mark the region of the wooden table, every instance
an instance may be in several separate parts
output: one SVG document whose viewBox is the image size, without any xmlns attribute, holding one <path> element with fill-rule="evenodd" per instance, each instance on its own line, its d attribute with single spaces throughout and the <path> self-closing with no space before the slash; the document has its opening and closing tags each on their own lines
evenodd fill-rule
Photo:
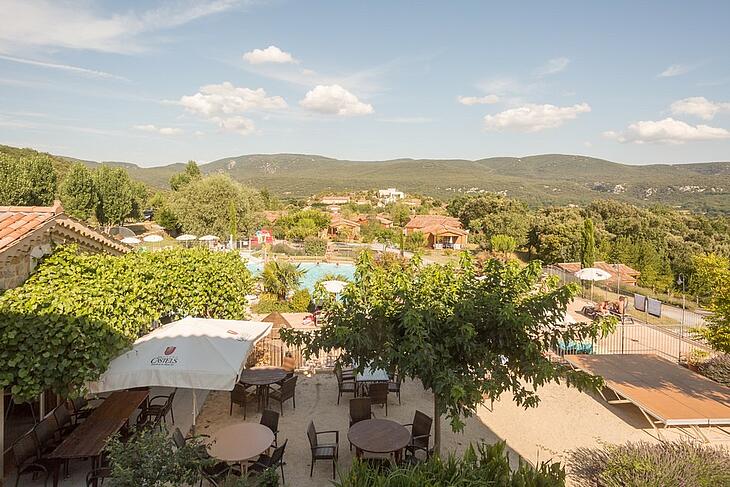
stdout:
<svg viewBox="0 0 730 487">
<path fill-rule="evenodd" d="M 57 460 L 54 471 L 53 486 L 57 487 L 59 479 L 59 472 L 61 463 L 66 460 L 90 457 L 92 461 L 92 469 L 97 468 L 97 462 L 98 458 L 104 450 L 110 438 L 120 430 L 128 421 L 130 417 L 136 410 L 148 397 L 148 391 L 119 391 L 113 393 L 82 422 L 54 451 L 49 454 L 48 458 Z"/>
<path fill-rule="evenodd" d="M 280 382 L 286 378 L 287 373 L 283 368 L 269 367 L 257 367 L 253 368 L 245 369 L 240 373 L 239 382 L 246 385 L 255 385 L 257 389 L 259 409 L 262 404 L 268 408 L 268 398 L 269 386 Z"/>
<path fill-rule="evenodd" d="M 261 454 L 265 452 L 272 444 L 275 436 L 269 427 L 260 424 L 246 422 L 224 427 L 211 436 L 208 448 L 210 455 L 222 461 L 240 463 L 243 471 L 247 470 L 247 462 L 252 459 L 256 459 Z"/>
<path fill-rule="evenodd" d="M 398 463 L 402 454 L 402 450 L 407 446 L 410 440 L 411 436 L 410 432 L 403 426 L 396 422 L 383 419 L 371 419 L 357 422 L 349 429 L 348 436 L 349 442 L 356 447 L 356 454 L 359 458 L 363 452 L 382 454 L 387 453 L 394 453 L 396 462 Z"/>
</svg>

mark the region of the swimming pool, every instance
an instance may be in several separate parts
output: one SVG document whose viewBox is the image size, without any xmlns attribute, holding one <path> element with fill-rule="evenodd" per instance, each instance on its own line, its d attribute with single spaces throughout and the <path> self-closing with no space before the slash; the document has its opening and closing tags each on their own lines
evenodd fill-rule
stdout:
<svg viewBox="0 0 730 487">
<path fill-rule="evenodd" d="M 299 268 L 305 271 L 304 277 L 301 282 L 302 287 L 308 289 L 311 293 L 314 289 L 315 283 L 328 274 L 339 274 L 349 280 L 354 280 L 355 266 L 349 263 L 324 263 L 304 262 L 299 264 Z M 255 277 L 259 276 L 263 270 L 263 262 L 253 262 L 249 261 L 246 265 L 247 267 Z"/>
</svg>

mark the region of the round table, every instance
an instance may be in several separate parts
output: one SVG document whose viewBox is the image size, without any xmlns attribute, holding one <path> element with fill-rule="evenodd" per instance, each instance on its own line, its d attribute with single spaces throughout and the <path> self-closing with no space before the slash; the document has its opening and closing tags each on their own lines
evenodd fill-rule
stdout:
<svg viewBox="0 0 730 487">
<path fill-rule="evenodd" d="M 221 429 L 211 436 L 208 450 L 211 456 L 223 461 L 240 463 L 245 471 L 247 461 L 256 458 L 270 447 L 274 440 L 274 433 L 267 427 L 257 423 L 246 423 L 234 424 Z"/>
<path fill-rule="evenodd" d="M 239 382 L 248 385 L 255 385 L 257 389 L 259 408 L 263 403 L 264 407 L 268 407 L 268 394 L 270 385 L 280 382 L 285 379 L 288 373 L 283 368 L 269 367 L 256 367 L 245 369 L 240 373 Z"/>
<path fill-rule="evenodd" d="M 398 462 L 402 449 L 406 447 L 410 441 L 411 435 L 409 431 L 403 426 L 396 422 L 384 419 L 370 419 L 356 423 L 349 429 L 348 436 L 349 442 L 356 447 L 356 452 L 357 456 L 361 456 L 362 452 L 376 453 L 381 454 L 394 452 L 396 457 L 396 462 Z"/>
</svg>

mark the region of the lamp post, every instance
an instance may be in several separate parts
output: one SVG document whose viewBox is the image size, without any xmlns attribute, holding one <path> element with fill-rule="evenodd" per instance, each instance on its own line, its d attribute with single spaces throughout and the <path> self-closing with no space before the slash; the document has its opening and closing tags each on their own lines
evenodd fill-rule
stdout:
<svg viewBox="0 0 730 487">
<path fill-rule="evenodd" d="M 682 314 L 680 328 L 680 337 L 678 357 L 678 361 L 681 361 L 682 345 L 683 340 L 684 336 L 685 314 L 685 292 L 686 278 L 683 273 L 679 273 L 677 281 L 677 284 L 682 286 Z"/>
</svg>

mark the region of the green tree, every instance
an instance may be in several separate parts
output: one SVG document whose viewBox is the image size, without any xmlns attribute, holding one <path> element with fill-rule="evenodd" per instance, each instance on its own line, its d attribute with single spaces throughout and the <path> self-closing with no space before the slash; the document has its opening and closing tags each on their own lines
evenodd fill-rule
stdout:
<svg viewBox="0 0 730 487">
<path fill-rule="evenodd" d="M 275 232 L 278 236 L 292 240 L 301 241 L 308 237 L 319 235 L 322 231 L 328 228 L 331 220 L 329 215 L 318 210 L 311 209 L 292 212 L 280 218 L 276 221 Z"/>
<path fill-rule="evenodd" d="M 555 207 L 539 209 L 532 222 L 528 239 L 529 245 L 539 259 L 547 264 L 576 260 L 580 258 L 580 250 L 582 219 L 580 212 L 577 208 Z"/>
<path fill-rule="evenodd" d="M 175 191 L 179 191 L 186 185 L 192 181 L 201 177 L 201 172 L 196 162 L 192 160 L 189 160 L 183 172 L 173 175 L 170 179 L 170 187 Z"/>
<path fill-rule="evenodd" d="M 421 231 L 415 231 L 405 236 L 405 249 L 409 251 L 414 252 L 420 250 L 424 248 L 426 244 L 426 237 Z"/>
<path fill-rule="evenodd" d="M 378 242 L 383 245 L 383 252 L 387 251 L 387 247 L 394 244 L 398 235 L 395 229 L 391 228 L 380 228 L 377 232 L 376 237 Z"/>
<path fill-rule="evenodd" d="M 192 180 L 178 191 L 170 193 L 170 208 L 177 217 L 183 231 L 197 235 L 210 234 L 220 236 L 230 235 L 231 225 L 231 202 L 235 206 L 237 235 L 251 235 L 256 229 L 260 221 L 261 202 L 256 191 L 233 180 L 228 176 L 221 173 Z"/>
<path fill-rule="evenodd" d="M 469 196 L 458 198 L 450 203 L 449 210 L 452 215 L 460 219 L 465 228 L 470 229 L 475 236 L 477 241 L 481 239 L 486 249 L 492 236 L 497 235 L 506 235 L 515 239 L 518 247 L 526 244 L 532 218 L 526 205 L 520 201 L 493 194 L 482 194 L 477 196 Z M 479 238 L 482 234 L 484 238 Z"/>
<path fill-rule="evenodd" d="M 60 199 L 66 213 L 82 220 L 88 220 L 94 213 L 97 203 L 97 193 L 92 173 L 86 166 L 80 163 L 74 163 L 61 183 L 59 190 Z"/>
<path fill-rule="evenodd" d="M 57 184 L 53 161 L 50 156 L 38 153 L 27 154 L 22 152 L 18 154 L 10 154 L 0 151 L 0 205 L 21 206 L 49 206 L 53 204 Z"/>
<path fill-rule="evenodd" d="M 131 215 L 133 209 L 134 199 L 134 190 L 130 179 L 126 170 L 120 167 L 112 167 L 107 165 L 103 165 L 94 172 L 94 184 L 97 191 L 98 203 L 96 209 L 96 217 L 100 224 L 106 226 L 121 224 Z"/>
<path fill-rule="evenodd" d="M 723 353 L 730 354 L 730 260 L 726 258 L 719 258 L 713 254 L 702 258 L 697 258 L 698 264 L 696 275 L 706 283 L 702 287 L 707 287 L 712 289 L 710 300 L 708 308 L 713 313 L 705 319 L 707 323 L 705 327 L 692 330 L 698 335 L 708 341 L 712 348 Z"/>
<path fill-rule="evenodd" d="M 501 252 L 505 261 L 507 260 L 509 254 L 515 251 L 517 244 L 515 239 L 507 235 L 493 235 L 490 240 L 490 245 L 493 252 Z"/>
<path fill-rule="evenodd" d="M 403 227 L 410 221 L 411 217 L 411 212 L 410 207 L 402 203 L 394 203 L 390 208 L 389 213 L 390 217 L 393 222 L 395 226 Z"/>
<path fill-rule="evenodd" d="M 272 260 L 265 264 L 261 277 L 262 284 L 265 292 L 276 296 L 281 301 L 285 301 L 290 292 L 298 290 L 300 286 L 300 282 L 306 272 L 297 265 L 287 262 L 281 262 L 276 260 Z"/>
<path fill-rule="evenodd" d="M 229 203 L 228 209 L 229 217 L 229 232 L 233 240 L 237 240 L 238 226 L 238 218 L 235 201 L 231 200 Z"/>
<path fill-rule="evenodd" d="M 593 222 L 589 217 L 584 220 L 583 229 L 581 235 L 581 267 L 586 268 L 592 267 L 594 265 L 596 252 L 595 241 L 595 232 Z"/>
<path fill-rule="evenodd" d="M 563 318 L 564 311 L 577 292 L 575 284 L 559 287 L 557 279 L 551 278 L 541 285 L 542 269 L 536 261 L 523 268 L 517 264 L 490 260 L 483 267 L 483 278 L 478 275 L 471 261 L 466 256 L 459 267 L 436 265 L 423 266 L 418 258 L 377 266 L 367 253 L 363 253 L 358 264 L 354 283 L 345 289 L 338 300 L 323 295 L 327 321 L 321 328 L 311 333 L 282 329 L 281 334 L 286 343 L 303 347 L 306 357 L 334 349 L 341 349 L 340 364 L 356 363 L 359 370 L 367 366 L 384 369 L 417 380 L 434 393 L 435 447 L 437 452 L 440 444 L 440 416 L 445 413 L 455 431 L 464 428 L 463 417 L 475 414 L 476 408 L 486 400 L 499 398 L 502 393 L 510 391 L 515 402 L 526 407 L 538 406 L 539 398 L 535 389 L 549 382 L 564 380 L 566 384 L 580 388 L 598 386 L 600 379 L 561 366 L 549 360 L 547 352 L 562 343 L 596 338 L 606 322 L 567 324 Z"/>
</svg>

